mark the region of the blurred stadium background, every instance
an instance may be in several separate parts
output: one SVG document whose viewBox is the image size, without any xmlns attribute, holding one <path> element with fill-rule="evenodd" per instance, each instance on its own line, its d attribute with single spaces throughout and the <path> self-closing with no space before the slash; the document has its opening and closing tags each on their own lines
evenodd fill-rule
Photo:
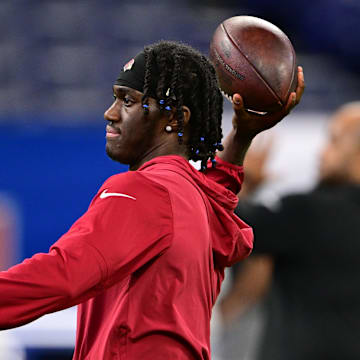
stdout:
<svg viewBox="0 0 360 360">
<path fill-rule="evenodd" d="M 3 262 L 2 269 L 39 251 L 44 252 L 85 210 L 100 184 L 110 175 L 127 169 L 110 161 L 104 153 L 104 129 L 103 112 L 112 101 L 112 84 L 122 66 L 146 44 L 162 39 L 181 40 L 197 48 L 207 55 L 211 34 L 222 20 L 234 15 L 255 15 L 272 22 L 286 32 L 292 41 L 298 56 L 298 63 L 304 67 L 307 88 L 300 106 L 276 129 L 277 137 L 271 165 L 282 177 L 268 186 L 268 193 L 280 194 L 292 190 L 302 190 L 312 186 L 316 178 L 317 153 L 326 133 L 327 116 L 342 103 L 360 99 L 360 39 L 357 29 L 360 22 L 360 2 L 356 0 L 314 0 L 310 2 L 300 2 L 257 0 L 222 1 L 208 0 L 151 0 L 118 1 L 108 0 L 0 0 L 0 152 L 1 160 L 0 183 L 0 240 Z M 65 316 L 42 319 L 39 323 L 0 335 L 0 360 L 31 359 L 68 359 L 74 339 L 73 312 L 67 312 Z M 230 126 L 231 108 L 226 102 L 224 118 L 225 134 Z M 17 357 L 5 352 L 20 347 Z M 17 252 L 11 251 L 4 257 L 5 250 L 17 248 Z M 59 348 L 56 355 L 52 348 Z"/>
</svg>

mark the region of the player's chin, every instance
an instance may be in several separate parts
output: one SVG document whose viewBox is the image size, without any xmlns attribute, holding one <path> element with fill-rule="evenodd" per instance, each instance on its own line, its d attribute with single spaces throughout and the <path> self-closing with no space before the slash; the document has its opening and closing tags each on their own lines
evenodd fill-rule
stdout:
<svg viewBox="0 0 360 360">
<path fill-rule="evenodd" d="M 127 158 L 121 149 L 120 149 L 110 142 L 111 143 L 107 142 L 106 145 L 106 152 L 109 157 L 113 160 L 124 164 L 129 164 Z"/>
</svg>

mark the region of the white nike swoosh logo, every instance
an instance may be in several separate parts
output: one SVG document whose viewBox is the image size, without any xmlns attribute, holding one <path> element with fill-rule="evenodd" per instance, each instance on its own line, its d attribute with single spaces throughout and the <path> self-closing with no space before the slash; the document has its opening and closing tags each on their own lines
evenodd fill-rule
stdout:
<svg viewBox="0 0 360 360">
<path fill-rule="evenodd" d="M 126 194 L 120 193 L 108 193 L 106 188 L 100 195 L 100 198 L 103 199 L 109 197 L 123 197 L 128 198 L 134 200 L 136 200 L 136 198 Z"/>
</svg>

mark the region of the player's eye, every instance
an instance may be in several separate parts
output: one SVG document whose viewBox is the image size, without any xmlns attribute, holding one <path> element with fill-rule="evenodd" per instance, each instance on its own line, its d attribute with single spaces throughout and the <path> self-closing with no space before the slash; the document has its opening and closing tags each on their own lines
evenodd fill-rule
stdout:
<svg viewBox="0 0 360 360">
<path fill-rule="evenodd" d="M 133 102 L 129 97 L 125 96 L 123 100 L 124 105 L 126 106 L 130 106 Z"/>
</svg>

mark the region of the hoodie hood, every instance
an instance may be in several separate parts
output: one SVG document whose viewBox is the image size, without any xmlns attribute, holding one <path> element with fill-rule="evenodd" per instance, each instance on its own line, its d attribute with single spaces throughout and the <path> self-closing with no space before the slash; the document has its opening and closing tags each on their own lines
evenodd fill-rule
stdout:
<svg viewBox="0 0 360 360">
<path fill-rule="evenodd" d="M 185 177 L 203 192 L 207 200 L 209 220 L 212 236 L 212 247 L 213 251 L 214 265 L 220 268 L 228 267 L 245 258 L 250 254 L 253 246 L 253 232 L 250 226 L 243 222 L 238 216 L 234 214 L 234 210 L 238 202 L 238 198 L 232 191 L 225 187 L 228 183 L 228 188 L 240 188 L 243 176 L 241 167 L 234 166 L 220 160 L 214 170 L 210 166 L 205 174 L 198 171 L 185 159 L 180 156 L 172 155 L 155 158 L 144 164 L 138 171 L 141 171 L 155 164 L 158 166 L 162 164 L 167 170 L 173 171 Z"/>
</svg>

